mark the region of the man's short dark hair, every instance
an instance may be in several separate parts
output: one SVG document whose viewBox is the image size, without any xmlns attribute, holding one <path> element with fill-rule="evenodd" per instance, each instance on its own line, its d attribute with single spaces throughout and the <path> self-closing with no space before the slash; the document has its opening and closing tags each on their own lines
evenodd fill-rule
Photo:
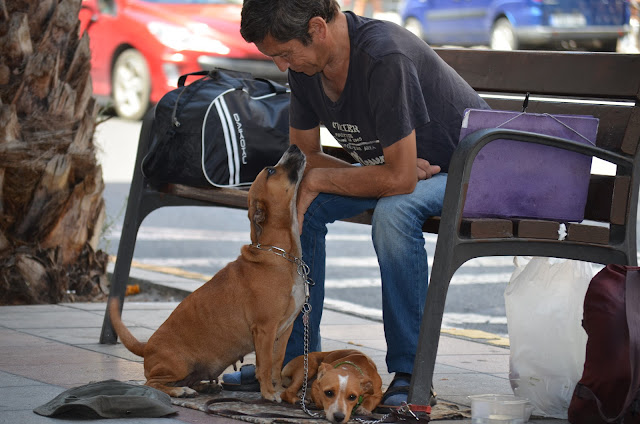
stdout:
<svg viewBox="0 0 640 424">
<path fill-rule="evenodd" d="M 308 23 L 314 17 L 318 16 L 323 18 L 326 22 L 330 22 L 339 11 L 340 7 L 336 0 L 244 0 L 242 11 L 240 33 L 247 42 L 256 43 L 262 42 L 269 33 L 274 39 L 280 42 L 285 42 L 296 39 L 306 45 L 312 41 L 308 29 Z"/>
</svg>

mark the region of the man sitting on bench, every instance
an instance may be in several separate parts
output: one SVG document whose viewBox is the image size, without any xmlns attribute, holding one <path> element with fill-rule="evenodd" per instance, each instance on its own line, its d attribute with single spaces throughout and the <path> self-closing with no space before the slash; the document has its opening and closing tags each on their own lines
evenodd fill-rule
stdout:
<svg viewBox="0 0 640 424">
<path fill-rule="evenodd" d="M 428 265 L 421 224 L 428 218 L 441 213 L 450 158 L 457 144 L 463 115 L 466 108 L 489 108 L 473 89 L 422 40 L 393 23 L 361 17 L 349 12 L 341 12 L 337 0 L 244 0 L 240 32 L 248 42 L 252 42 L 283 71 L 289 70 L 291 93 L 290 118 L 290 138 L 307 156 L 308 163 L 306 175 L 300 186 L 298 202 L 303 259 L 311 268 L 311 277 L 315 283 L 310 292 L 310 351 L 320 351 L 320 324 L 324 297 L 326 224 L 375 208 L 372 223 L 372 237 L 381 270 L 384 326 L 387 345 L 386 364 L 394 378 L 382 401 L 385 406 L 397 406 L 407 399 L 428 283 Z M 352 165 L 323 153 L 320 140 L 320 124 L 325 126 L 359 165 Z M 289 341 L 285 363 L 303 353 L 303 323 L 299 316 Z M 239 372 L 222 377 L 226 383 L 239 379 Z"/>
</svg>

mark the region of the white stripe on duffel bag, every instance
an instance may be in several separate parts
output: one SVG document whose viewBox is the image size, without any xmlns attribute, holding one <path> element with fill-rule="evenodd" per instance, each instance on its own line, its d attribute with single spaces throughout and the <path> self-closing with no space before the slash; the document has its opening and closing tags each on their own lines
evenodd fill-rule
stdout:
<svg viewBox="0 0 640 424">
<path fill-rule="evenodd" d="M 224 100 L 222 96 L 227 93 L 236 89 L 229 89 L 218 96 L 212 101 L 206 111 L 202 125 L 201 135 L 201 168 L 204 175 L 208 182 L 215 186 L 219 186 L 211 180 L 206 172 L 205 157 L 206 148 L 205 143 L 205 130 L 211 108 L 215 105 L 223 132 L 227 154 L 227 160 L 229 172 L 229 186 L 236 185 L 235 181 L 240 178 L 235 174 L 237 173 L 233 151 L 233 147 L 235 136 L 233 125 L 228 116 L 226 116 L 222 104 Z"/>
<path fill-rule="evenodd" d="M 224 96 L 228 93 L 236 91 L 238 89 L 229 89 L 216 97 L 210 104 L 205 114 L 202 126 L 202 151 L 201 166 L 203 174 L 209 183 L 214 186 L 221 187 L 251 185 L 251 182 L 240 183 L 241 171 L 239 148 L 236 132 L 235 123 L 226 103 Z M 211 180 L 206 171 L 205 160 L 205 130 L 209 112 L 215 104 L 223 131 L 227 153 L 227 158 L 229 173 L 229 181 L 228 186 L 217 184 Z M 265 95 L 254 97 L 250 96 L 252 100 L 258 100 L 278 95 L 278 93 L 270 93 Z M 247 90 L 241 90 L 248 94 Z"/>
</svg>

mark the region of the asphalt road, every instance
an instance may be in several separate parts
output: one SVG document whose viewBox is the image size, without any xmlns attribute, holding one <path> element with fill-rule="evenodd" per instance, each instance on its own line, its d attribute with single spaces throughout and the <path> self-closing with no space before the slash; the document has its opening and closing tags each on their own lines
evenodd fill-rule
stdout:
<svg viewBox="0 0 640 424">
<path fill-rule="evenodd" d="M 175 267 L 207 275 L 212 275 L 237 256 L 241 245 L 249 243 L 249 223 L 245 211 L 220 208 L 176 207 L 156 210 L 146 218 L 139 231 L 134 260 L 147 264 Z M 327 262 L 326 301 L 333 306 L 379 319 L 381 315 L 381 295 L 379 271 L 371 241 L 369 226 L 339 222 L 331 224 L 327 241 Z M 468 329 L 477 329 L 501 335 L 508 334 L 504 295 L 504 291 L 515 268 L 512 257 L 476 258 L 461 267 L 452 280 L 447 301 L 443 326 Z M 102 149 L 99 155 L 106 184 L 104 195 L 107 207 L 107 223 L 100 246 L 111 255 L 116 255 L 136 152 L 140 123 L 124 121 L 114 118 L 100 125 L 96 134 L 96 142 Z M 437 236 L 427 233 L 425 247 L 429 254 L 430 266 Z"/>
</svg>

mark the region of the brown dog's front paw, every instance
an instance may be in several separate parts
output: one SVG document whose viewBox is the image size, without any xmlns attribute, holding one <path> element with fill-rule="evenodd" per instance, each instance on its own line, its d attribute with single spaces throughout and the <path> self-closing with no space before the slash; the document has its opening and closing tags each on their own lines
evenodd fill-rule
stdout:
<svg viewBox="0 0 640 424">
<path fill-rule="evenodd" d="M 282 400 L 283 401 L 292 404 L 296 404 L 299 400 L 297 393 L 292 393 L 288 391 L 284 391 L 280 396 Z"/>
<path fill-rule="evenodd" d="M 208 394 L 219 394 L 222 390 L 222 386 L 217 383 L 213 381 L 203 381 L 190 387 L 195 390 L 199 393 Z"/>
<path fill-rule="evenodd" d="M 372 415 L 372 411 L 370 411 L 362 406 L 359 406 L 356 410 L 356 415 L 361 415 L 368 416 Z"/>
<path fill-rule="evenodd" d="M 265 390 L 261 390 L 261 394 L 264 399 L 267 400 L 279 403 L 283 402 L 282 401 L 280 393 L 276 392 L 272 390 L 271 391 Z"/>
<path fill-rule="evenodd" d="M 269 397 L 265 397 L 265 399 L 278 403 L 281 403 L 282 401 L 280 393 L 276 392 L 275 392 Z"/>
<path fill-rule="evenodd" d="M 171 395 L 172 397 L 181 398 L 189 398 L 196 397 L 200 394 L 197 391 L 192 389 L 188 387 L 178 387 L 173 390 Z"/>
</svg>

